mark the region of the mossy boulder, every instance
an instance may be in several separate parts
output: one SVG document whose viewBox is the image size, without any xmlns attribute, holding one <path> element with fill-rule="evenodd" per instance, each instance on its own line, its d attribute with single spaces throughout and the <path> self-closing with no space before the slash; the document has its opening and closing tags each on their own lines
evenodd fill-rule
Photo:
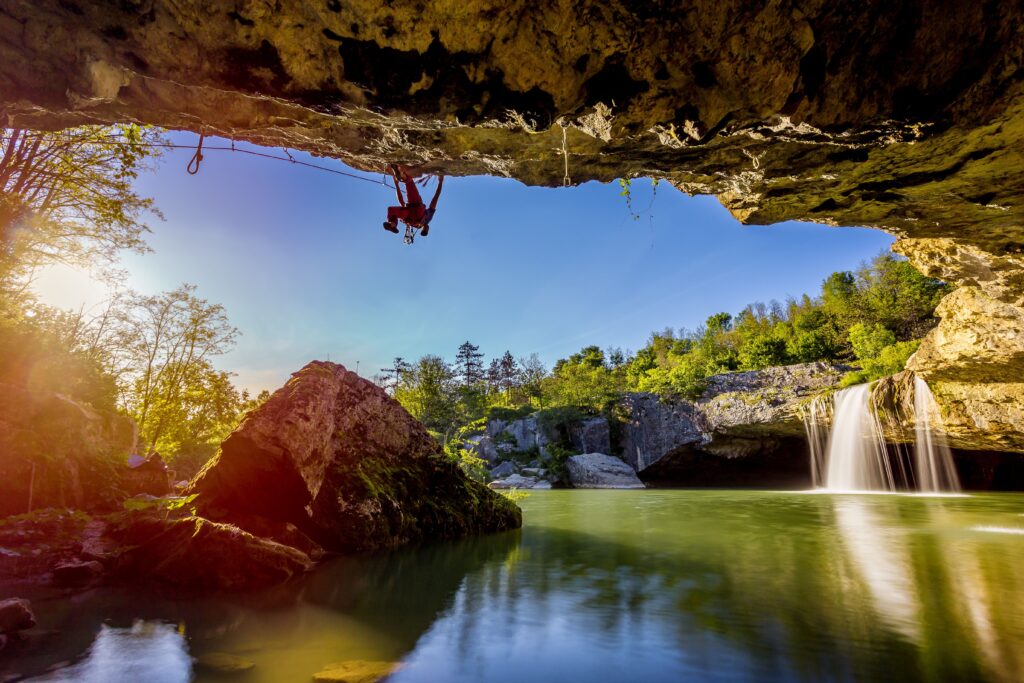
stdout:
<svg viewBox="0 0 1024 683">
<path fill-rule="evenodd" d="M 390 547 L 417 540 L 454 538 L 472 534 L 520 527 L 522 514 L 514 504 L 464 475 L 455 463 L 447 458 L 427 430 L 379 387 L 334 363 L 313 361 L 298 372 L 262 406 L 249 414 L 223 444 L 217 456 L 203 469 L 189 487 L 202 514 L 212 519 L 235 522 L 249 529 L 254 519 L 293 524 L 328 550 L 359 551 Z"/>
</svg>

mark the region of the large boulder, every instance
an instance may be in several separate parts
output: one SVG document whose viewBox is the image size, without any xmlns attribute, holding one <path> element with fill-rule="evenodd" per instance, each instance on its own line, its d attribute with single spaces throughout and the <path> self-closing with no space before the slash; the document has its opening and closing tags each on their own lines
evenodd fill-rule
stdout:
<svg viewBox="0 0 1024 683">
<path fill-rule="evenodd" d="M 124 464 L 135 443 L 135 426 L 131 420 L 119 415 L 98 411 L 59 394 L 32 391 L 16 385 L 0 384 L 0 516 L 28 512 L 30 500 L 33 509 L 52 507 L 104 510 L 116 508 L 121 497 L 121 476 L 125 469 Z"/>
<path fill-rule="evenodd" d="M 390 547 L 418 539 L 447 538 L 519 527 L 522 514 L 514 504 L 464 475 L 455 463 L 446 458 L 425 428 L 379 387 L 334 363 L 313 361 L 292 376 L 291 380 L 244 420 L 189 486 L 203 515 L 251 528 L 252 518 L 292 524 L 328 549 L 356 551 Z"/>
<path fill-rule="evenodd" d="M 604 454 L 596 453 L 590 453 L 571 456 L 566 460 L 566 470 L 570 484 L 575 488 L 622 489 L 641 489 L 645 487 L 638 477 L 632 467 L 620 459 Z"/>
</svg>

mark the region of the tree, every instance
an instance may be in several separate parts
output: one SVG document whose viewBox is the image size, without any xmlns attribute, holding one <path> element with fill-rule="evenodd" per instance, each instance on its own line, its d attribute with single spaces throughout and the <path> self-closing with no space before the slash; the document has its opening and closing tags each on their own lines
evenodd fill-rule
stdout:
<svg viewBox="0 0 1024 683">
<path fill-rule="evenodd" d="M 740 361 L 743 369 L 754 370 L 779 365 L 784 365 L 789 360 L 785 341 L 774 336 L 759 336 L 746 341 L 740 352 Z"/>
<path fill-rule="evenodd" d="M 379 381 L 379 385 L 394 396 L 397 388 L 402 381 L 404 376 L 411 370 L 411 366 L 401 357 L 395 357 L 391 367 L 380 369 Z"/>
<path fill-rule="evenodd" d="M 506 351 L 502 357 L 498 360 L 497 371 L 498 369 L 498 378 L 500 385 L 505 392 L 506 404 L 511 404 L 511 398 L 512 390 L 517 384 L 519 373 L 519 368 L 517 362 L 510 351 Z"/>
<path fill-rule="evenodd" d="M 484 379 L 483 354 L 479 352 L 479 347 L 466 340 L 458 349 L 455 360 L 455 371 L 461 379 L 462 384 L 467 387 L 477 384 Z"/>
<path fill-rule="evenodd" d="M 849 340 L 856 356 L 860 360 L 877 358 L 884 348 L 896 343 L 896 337 L 891 331 L 879 324 L 867 325 L 863 323 L 857 323 L 849 329 Z"/>
<path fill-rule="evenodd" d="M 531 401 L 536 399 L 539 409 L 545 408 L 545 383 L 548 377 L 547 370 L 537 354 L 533 353 L 528 358 L 521 358 L 519 362 L 521 369 L 521 385 L 526 395 Z"/>
<path fill-rule="evenodd" d="M 156 129 L 134 125 L 122 125 L 113 127 L 84 126 L 55 132 L 0 129 L 0 290 L 14 288 L 40 266 L 56 262 L 93 267 L 114 262 L 119 250 L 147 251 L 143 236 L 149 230 L 144 219 L 146 214 L 159 216 L 151 199 L 139 196 L 132 188 L 133 181 L 157 154 L 161 135 Z"/>
<path fill-rule="evenodd" d="M 402 380 L 395 391 L 395 397 L 411 414 L 422 422 L 429 429 L 443 433 L 450 431 L 458 418 L 457 403 L 458 398 L 455 373 L 451 366 L 439 356 L 427 355 L 420 358 L 416 364 L 403 374 Z"/>
<path fill-rule="evenodd" d="M 131 368 L 124 402 L 150 447 L 154 447 L 167 429 L 172 428 L 176 413 L 174 406 L 183 402 L 186 394 L 205 378 L 203 371 L 209 371 L 208 360 L 224 353 L 232 347 L 238 335 L 237 329 L 230 325 L 224 307 L 195 296 L 196 286 L 182 285 L 178 289 L 153 296 L 131 294 L 127 299 L 120 323 L 123 351 L 127 358 L 126 367 Z"/>
</svg>

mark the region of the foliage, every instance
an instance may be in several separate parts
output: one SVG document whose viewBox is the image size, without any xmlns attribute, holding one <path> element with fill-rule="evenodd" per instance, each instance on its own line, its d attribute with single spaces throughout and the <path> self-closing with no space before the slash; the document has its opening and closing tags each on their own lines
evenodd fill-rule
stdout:
<svg viewBox="0 0 1024 683">
<path fill-rule="evenodd" d="M 848 373 L 843 379 L 840 385 L 845 387 L 868 382 L 902 371 L 908 359 L 917 349 L 920 343 L 919 339 L 914 341 L 897 342 L 881 349 L 876 357 L 865 359 L 860 363 L 861 369 Z"/>
<path fill-rule="evenodd" d="M 896 339 L 892 332 L 880 324 L 867 325 L 863 323 L 856 323 L 850 329 L 848 335 L 855 356 L 860 360 L 877 358 L 883 349 L 895 343 Z"/>
<path fill-rule="evenodd" d="M 0 289 L 11 289 L 29 279 L 36 268 L 57 262 L 93 268 L 115 262 L 119 250 L 147 251 L 143 236 L 149 229 L 145 222 L 145 215 L 159 216 L 151 199 L 140 196 L 133 191 L 133 182 L 141 171 L 147 168 L 159 149 L 151 146 L 162 141 L 160 132 L 155 129 L 128 124 L 112 127 L 85 126 L 57 131 L 0 130 Z"/>
<path fill-rule="evenodd" d="M 196 515 L 196 510 L 193 503 L 199 494 L 193 494 L 185 497 L 174 496 L 160 497 L 136 497 L 125 500 L 123 506 L 126 511 L 153 510 L 170 513 L 188 509 L 191 514 Z"/>
<path fill-rule="evenodd" d="M 706 377 L 723 372 L 762 368 L 794 362 L 861 360 L 864 376 L 875 376 L 885 368 L 894 368 L 911 353 L 905 343 L 918 339 L 935 324 L 934 307 L 948 289 L 945 284 L 920 274 L 904 260 L 883 253 L 854 272 L 837 272 L 825 279 L 819 296 L 788 300 L 785 305 L 776 302 L 751 304 L 735 317 L 723 312 L 709 317 L 704 326 L 693 332 L 668 330 L 652 334 L 647 346 L 636 353 L 625 373 L 629 388 L 696 399 L 703 391 Z"/>
<path fill-rule="evenodd" d="M 508 489 L 498 489 L 495 491 L 510 501 L 514 503 L 520 502 L 530 496 L 529 492 L 513 487 Z"/>
</svg>

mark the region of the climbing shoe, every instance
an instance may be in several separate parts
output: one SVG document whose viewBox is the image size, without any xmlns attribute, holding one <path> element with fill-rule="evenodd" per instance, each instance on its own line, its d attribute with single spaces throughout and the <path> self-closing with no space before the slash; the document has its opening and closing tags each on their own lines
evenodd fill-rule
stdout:
<svg viewBox="0 0 1024 683">
<path fill-rule="evenodd" d="M 384 221 L 383 225 L 384 229 L 390 232 L 397 234 L 399 231 L 396 223 Z"/>
</svg>

